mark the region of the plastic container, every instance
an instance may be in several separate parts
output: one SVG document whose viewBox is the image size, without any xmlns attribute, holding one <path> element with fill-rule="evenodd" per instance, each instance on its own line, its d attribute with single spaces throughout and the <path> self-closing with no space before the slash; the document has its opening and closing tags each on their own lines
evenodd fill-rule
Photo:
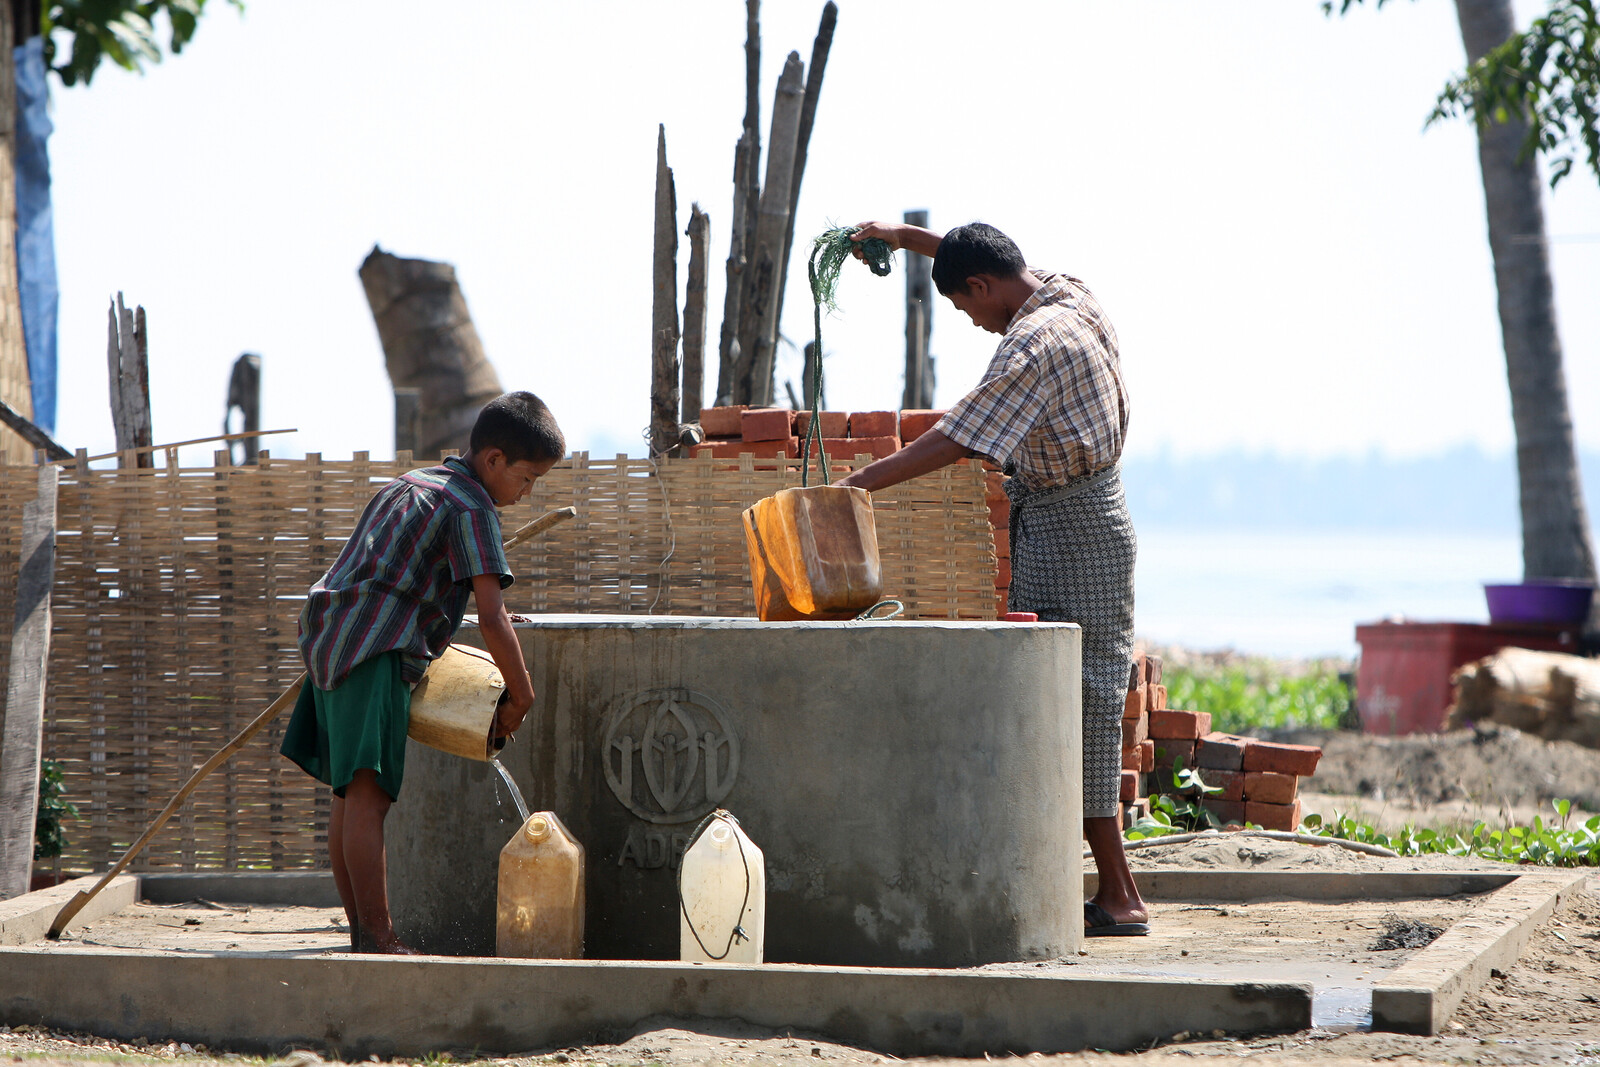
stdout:
<svg viewBox="0 0 1600 1067">
<path fill-rule="evenodd" d="M 763 855 L 730 814 L 718 810 L 683 854 L 679 880 L 680 958 L 686 962 L 762 963 L 764 952 L 765 881 Z"/>
<path fill-rule="evenodd" d="M 481 761 L 492 760 L 505 744 L 505 739 L 492 736 L 498 702 L 505 696 L 505 683 L 490 654 L 480 649 L 451 644 L 431 663 L 411 695 L 407 734 L 411 739 L 456 756 Z"/>
<path fill-rule="evenodd" d="M 543 811 L 531 814 L 500 852 L 496 952 L 499 957 L 581 959 L 584 927 L 584 850 L 553 812 Z"/>
<path fill-rule="evenodd" d="M 1491 625 L 1510 624 L 1568 626 L 1579 626 L 1587 620 L 1595 589 L 1594 584 L 1583 580 L 1537 579 L 1515 584 L 1485 584 L 1484 588 Z"/>
<path fill-rule="evenodd" d="M 882 600 L 882 578 L 870 494 L 854 487 L 821 486 L 780 490 L 743 512 L 757 614 L 762 621 L 849 619 Z"/>
</svg>

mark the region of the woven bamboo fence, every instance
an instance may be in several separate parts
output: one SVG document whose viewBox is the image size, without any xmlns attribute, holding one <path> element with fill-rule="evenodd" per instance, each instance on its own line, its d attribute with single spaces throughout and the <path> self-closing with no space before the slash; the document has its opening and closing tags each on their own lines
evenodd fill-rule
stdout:
<svg viewBox="0 0 1600 1067">
<path fill-rule="evenodd" d="M 391 463 L 358 453 L 349 461 L 275 459 L 263 452 L 258 466 L 232 466 L 220 450 L 212 467 L 180 468 L 171 449 L 163 466 L 94 469 L 83 455 L 61 469 L 44 753 L 63 764 L 66 787 L 82 818 L 65 826 L 69 844 L 62 858 L 37 864 L 37 873 L 84 873 L 102 867 L 120 854 L 193 771 L 291 683 L 300 672 L 296 621 L 307 590 L 335 558 L 368 500 L 387 480 L 415 466 L 404 452 Z M 754 612 L 740 512 L 765 495 L 800 482 L 798 462 L 776 459 L 597 460 L 579 452 L 550 471 L 525 501 L 502 515 L 508 531 L 550 509 L 573 505 L 578 517 L 509 554 L 517 582 L 505 592 L 509 611 L 752 616 Z M 329 793 L 277 754 L 286 715 L 209 778 L 136 863 L 133 869 L 289 869 L 323 865 Z M 975 462 L 958 465 L 874 495 L 886 593 L 904 601 L 912 618 L 993 618 L 996 567 L 982 471 Z M 16 589 L 22 506 L 34 495 L 34 467 L 0 465 L 0 589 Z M 5 677 L 13 619 L 0 611 L 0 678 Z"/>
</svg>

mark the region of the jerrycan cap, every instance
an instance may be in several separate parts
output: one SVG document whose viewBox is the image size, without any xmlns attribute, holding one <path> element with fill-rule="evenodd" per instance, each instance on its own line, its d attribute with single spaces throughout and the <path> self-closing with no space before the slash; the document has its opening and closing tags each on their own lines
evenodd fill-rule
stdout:
<svg viewBox="0 0 1600 1067">
<path fill-rule="evenodd" d="M 550 834 L 551 826 L 549 820 L 542 812 L 529 817 L 523 827 L 523 832 L 529 839 L 537 841 L 542 839 Z"/>
</svg>

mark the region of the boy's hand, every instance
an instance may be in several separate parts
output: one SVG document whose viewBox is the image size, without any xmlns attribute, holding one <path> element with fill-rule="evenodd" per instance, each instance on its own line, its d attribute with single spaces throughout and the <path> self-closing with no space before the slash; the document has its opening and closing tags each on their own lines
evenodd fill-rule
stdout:
<svg viewBox="0 0 1600 1067">
<path fill-rule="evenodd" d="M 530 678 L 527 685 L 526 702 L 516 699 L 512 694 L 512 690 L 508 688 L 498 704 L 495 717 L 493 736 L 509 738 L 520 727 L 532 705 L 534 694 Z"/>
</svg>

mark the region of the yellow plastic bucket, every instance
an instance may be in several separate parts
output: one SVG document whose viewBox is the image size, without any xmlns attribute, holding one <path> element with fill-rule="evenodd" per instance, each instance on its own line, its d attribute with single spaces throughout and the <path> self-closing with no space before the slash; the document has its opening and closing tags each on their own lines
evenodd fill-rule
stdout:
<svg viewBox="0 0 1600 1067">
<path fill-rule="evenodd" d="M 504 678 L 487 651 L 453 644 L 432 662 L 411 695 L 408 737 L 421 743 L 464 758 L 483 761 L 494 759 L 506 740 L 492 737 L 496 709 L 506 690 Z"/>
</svg>

